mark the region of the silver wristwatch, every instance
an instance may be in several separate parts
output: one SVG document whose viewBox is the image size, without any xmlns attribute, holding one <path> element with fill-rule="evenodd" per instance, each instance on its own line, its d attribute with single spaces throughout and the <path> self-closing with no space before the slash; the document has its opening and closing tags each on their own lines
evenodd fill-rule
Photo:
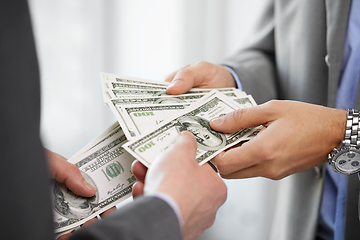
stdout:
<svg viewBox="0 0 360 240">
<path fill-rule="evenodd" d="M 333 152 L 328 155 L 329 164 L 333 167 L 334 171 L 344 174 L 349 175 L 354 174 L 360 172 L 360 138 L 359 115 L 359 111 L 354 109 L 349 109 L 348 114 L 346 128 L 345 137 L 339 149 L 334 148 Z"/>
</svg>

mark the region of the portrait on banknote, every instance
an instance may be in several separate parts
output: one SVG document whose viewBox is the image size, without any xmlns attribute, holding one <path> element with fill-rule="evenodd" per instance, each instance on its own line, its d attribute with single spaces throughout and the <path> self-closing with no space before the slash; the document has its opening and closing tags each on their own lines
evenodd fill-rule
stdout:
<svg viewBox="0 0 360 240">
<path fill-rule="evenodd" d="M 180 132 L 185 131 L 189 131 L 193 133 L 196 139 L 198 144 L 198 148 L 202 150 L 217 150 L 223 148 L 226 144 L 226 138 L 224 134 L 219 132 L 214 131 L 210 126 L 208 121 L 206 119 L 196 116 L 183 116 L 178 119 L 178 123 L 176 127 L 177 131 Z"/>
<path fill-rule="evenodd" d="M 53 190 L 53 196 L 54 208 L 57 213 L 66 218 L 71 219 L 82 219 L 87 217 L 91 215 L 94 211 L 94 207 L 96 207 L 99 200 L 98 196 L 98 192 L 94 197 L 82 197 L 75 194 L 64 185 L 63 183 L 55 182 Z M 89 183 L 97 189 L 94 181 L 85 173 L 82 170 L 81 173 L 87 182 Z"/>
</svg>

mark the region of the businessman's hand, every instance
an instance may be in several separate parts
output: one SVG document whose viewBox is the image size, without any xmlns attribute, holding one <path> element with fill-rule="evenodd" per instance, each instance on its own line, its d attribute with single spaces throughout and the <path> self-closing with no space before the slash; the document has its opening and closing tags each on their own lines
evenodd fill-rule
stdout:
<svg viewBox="0 0 360 240">
<path fill-rule="evenodd" d="M 235 81 L 230 72 L 223 66 L 210 63 L 202 61 L 188 65 L 172 73 L 165 77 L 165 81 L 172 82 L 167 89 L 167 94 L 181 94 L 185 93 L 194 87 L 199 88 L 215 88 L 234 87 L 236 86 Z"/>
<path fill-rule="evenodd" d="M 134 188 L 135 193 L 135 197 L 142 193 L 149 194 L 158 192 L 166 194 L 173 198 L 178 205 L 182 215 L 182 222 L 184 239 L 195 239 L 207 228 L 213 224 L 217 210 L 226 201 L 227 190 L 225 184 L 212 168 L 207 164 L 200 167 L 195 159 L 197 146 L 194 136 L 189 132 L 181 132 L 171 146 L 153 162 L 149 170 L 138 161 L 133 164 L 132 171 L 139 181 Z"/>
<path fill-rule="evenodd" d="M 81 174 L 79 169 L 73 164 L 69 162 L 62 156 L 58 154 L 47 149 L 45 149 L 45 153 L 47 160 L 51 177 L 57 181 L 66 185 L 71 191 L 80 196 L 87 197 L 93 197 L 96 193 L 96 189 L 92 185 L 85 181 L 85 180 Z M 104 217 L 108 214 L 117 209 L 113 207 L 99 215 L 102 217 Z M 95 218 L 89 220 L 81 226 L 84 227 L 98 220 L 95 216 Z M 69 238 L 72 233 L 68 233 L 58 238 L 58 240 L 65 240 Z"/>
<path fill-rule="evenodd" d="M 221 118 L 216 118 L 210 121 L 210 125 L 214 130 L 227 133 L 231 133 L 246 128 L 263 125 L 262 131 L 254 138 L 240 146 L 236 146 L 225 151 L 217 155 L 212 161 L 217 167 L 222 177 L 231 179 L 236 178 L 264 177 L 276 180 L 281 179 L 291 174 L 306 170 L 321 164 L 327 162 L 327 155 L 332 151 L 334 147 L 339 147 L 345 134 L 345 128 L 347 116 L 347 112 L 343 110 L 339 110 L 316 105 L 293 101 L 271 101 L 264 104 L 250 108 L 242 109 L 232 112 Z"/>
<path fill-rule="evenodd" d="M 78 195 L 85 197 L 90 197 L 96 195 L 96 189 L 90 184 L 86 182 L 84 178 L 81 174 L 79 169 L 73 164 L 69 162 L 62 156 L 58 154 L 47 149 L 45 149 L 45 153 L 47 160 L 50 172 L 52 178 L 61 183 L 63 183 L 73 192 Z"/>
</svg>

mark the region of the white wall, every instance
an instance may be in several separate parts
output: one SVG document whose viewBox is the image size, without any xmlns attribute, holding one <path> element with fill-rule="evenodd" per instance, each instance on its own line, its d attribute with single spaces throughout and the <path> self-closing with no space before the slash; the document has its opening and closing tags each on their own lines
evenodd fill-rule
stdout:
<svg viewBox="0 0 360 240">
<path fill-rule="evenodd" d="M 41 125 L 43 141 L 46 147 L 63 155 L 68 158 L 108 127 L 115 119 L 109 109 L 103 105 L 100 86 L 99 72 L 107 72 L 159 80 L 165 75 L 191 62 L 205 60 L 216 63 L 237 49 L 241 43 L 245 41 L 245 36 L 250 30 L 262 0 L 247 1 L 243 0 L 109 0 L 76 0 L 29 0 L 32 13 L 42 77 L 42 121 Z M 226 181 L 229 191 L 228 200 L 219 211 L 215 224 L 199 238 L 204 240 L 231 239 L 266 239 L 270 227 L 276 188 L 275 182 L 258 178 L 255 179 Z"/>
</svg>

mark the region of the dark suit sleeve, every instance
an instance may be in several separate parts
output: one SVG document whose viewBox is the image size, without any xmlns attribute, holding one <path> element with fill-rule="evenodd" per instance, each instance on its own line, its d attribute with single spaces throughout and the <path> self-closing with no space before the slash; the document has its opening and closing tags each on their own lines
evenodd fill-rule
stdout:
<svg viewBox="0 0 360 240">
<path fill-rule="evenodd" d="M 0 5 L 0 171 L 1 193 L 0 201 L 1 211 L 0 229 L 1 239 L 27 239 L 46 240 L 53 239 L 54 234 L 50 194 L 49 189 L 50 183 L 43 148 L 39 137 L 40 119 L 40 95 L 39 74 L 33 36 L 28 8 L 26 0 L 1 0 Z"/>
<path fill-rule="evenodd" d="M 26 0 L 1 0 L 0 5 L 0 171 L 1 193 L 0 202 L 2 218 L 0 224 L 1 239 L 22 240 L 26 239 L 37 240 L 49 240 L 54 238 L 53 220 L 50 193 L 50 180 L 42 145 L 39 135 L 40 129 L 40 87 L 38 66 L 28 7 Z M 182 239 L 177 218 L 171 207 L 161 200 L 149 197 L 140 199 L 130 204 L 103 221 L 76 234 L 72 239 Z"/>
<path fill-rule="evenodd" d="M 115 239 L 128 240 L 178 240 L 182 239 L 178 220 L 176 215 L 170 206 L 162 200 L 156 197 L 138 197 L 135 201 L 125 206 L 98 222 L 76 232 L 71 238 L 71 240 L 111 240 Z"/>
<path fill-rule="evenodd" d="M 258 103 L 262 103 L 269 100 L 278 98 L 277 89 L 276 85 L 277 85 L 275 62 L 274 24 L 274 8 L 272 0 L 268 0 L 263 6 L 263 10 L 260 15 L 259 21 L 257 22 L 252 35 L 247 45 L 243 47 L 233 55 L 223 61 L 221 64 L 229 66 L 236 72 L 239 77 L 245 91 L 252 95 L 257 102 Z"/>
</svg>

